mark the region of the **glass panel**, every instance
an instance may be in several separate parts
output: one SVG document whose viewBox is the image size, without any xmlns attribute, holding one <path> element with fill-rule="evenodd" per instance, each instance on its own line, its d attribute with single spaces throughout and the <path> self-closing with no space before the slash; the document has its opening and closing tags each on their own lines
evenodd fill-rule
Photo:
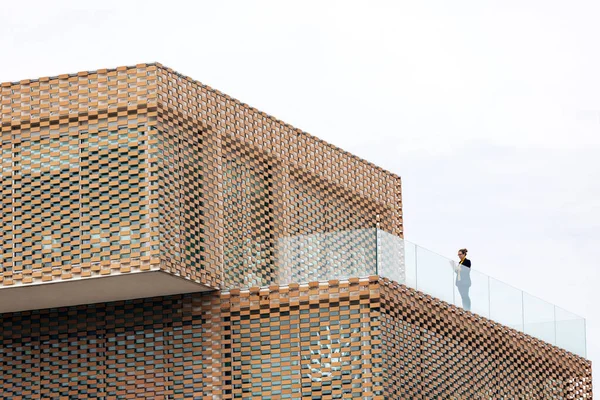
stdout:
<svg viewBox="0 0 600 400">
<path fill-rule="evenodd" d="M 307 235 L 301 235 L 278 239 L 277 249 L 277 264 L 279 271 L 279 284 L 298 283 L 355 277 L 363 277 L 376 274 L 376 232 L 373 228 L 363 230 L 352 230 L 328 233 L 319 233 Z"/>
<path fill-rule="evenodd" d="M 360 277 L 376 274 L 417 289 L 432 296 L 503 324 L 585 357 L 585 319 L 557 307 L 555 323 L 555 306 L 474 269 L 458 266 L 456 262 L 383 231 L 364 229 L 291 236 L 277 240 L 275 278 L 280 284 Z M 249 271 L 245 269 L 241 274 L 248 275 Z M 459 270 L 461 279 L 457 279 Z"/>
<path fill-rule="evenodd" d="M 522 291 L 514 287 L 492 278 L 489 278 L 490 284 L 490 319 L 523 332 L 523 314 Z"/>
<path fill-rule="evenodd" d="M 489 287 L 488 276 L 474 269 L 461 266 L 461 280 L 455 279 L 454 293 L 455 305 L 483 316 L 489 318 L 490 306 Z M 465 284 L 467 279 L 470 285 Z"/>
<path fill-rule="evenodd" d="M 416 245 L 416 263 L 417 267 L 416 280 L 416 289 L 424 292 L 452 304 L 454 303 L 454 283 L 455 279 L 454 262 L 437 254 L 422 248 Z"/>
<path fill-rule="evenodd" d="M 554 305 L 529 294 L 523 292 L 524 326 L 524 332 L 537 338 L 552 344 L 556 344 L 556 337 L 554 315 Z"/>
<path fill-rule="evenodd" d="M 569 312 L 559 307 L 555 307 L 556 317 L 556 345 L 571 352 L 586 358 L 586 341 L 585 320 L 577 315 Z"/>
<path fill-rule="evenodd" d="M 378 275 L 382 276 L 399 283 L 405 284 L 406 268 L 405 256 L 407 244 L 411 251 L 410 244 L 398 237 L 383 231 L 378 231 L 377 256 L 378 259 L 377 270 Z M 411 249 L 414 255 L 414 245 Z"/>
<path fill-rule="evenodd" d="M 405 277 L 405 284 L 412 288 L 416 288 L 417 284 L 416 280 L 417 278 L 417 246 L 410 242 L 404 240 L 404 255 Z"/>
</svg>

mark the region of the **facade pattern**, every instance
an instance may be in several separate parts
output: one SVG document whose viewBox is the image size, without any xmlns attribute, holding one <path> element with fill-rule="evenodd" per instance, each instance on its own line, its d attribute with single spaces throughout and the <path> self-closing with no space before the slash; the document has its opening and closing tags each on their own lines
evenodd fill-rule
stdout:
<svg viewBox="0 0 600 400">
<path fill-rule="evenodd" d="M 160 225 L 165 231 L 161 239 L 161 265 L 172 273 L 197 279 L 190 271 L 199 268 L 200 280 L 212 287 L 228 288 L 271 285 L 281 282 L 281 260 L 300 259 L 306 254 L 301 248 L 291 255 L 289 247 L 283 255 L 278 247 L 282 241 L 310 234 L 379 228 L 402 237 L 401 196 L 401 182 L 399 177 L 267 115 L 211 88 L 200 84 L 160 65 L 157 70 L 158 94 L 159 170 L 164 172 L 158 180 L 166 199 L 161 200 L 159 210 L 169 210 L 170 216 L 165 212 Z M 315 256 L 312 261 L 314 270 L 324 266 L 324 258 Z M 333 247 L 338 245 L 332 235 L 325 242 Z M 168 231 L 170 225 L 180 232 Z"/>
<path fill-rule="evenodd" d="M 2 223 L 6 228 L 0 234 L 0 291 L 23 285 L 61 282 L 158 270 L 196 283 L 207 292 L 0 314 L 0 397 L 8 399 L 76 398 L 81 399 L 255 399 L 432 399 L 591 399 L 591 364 L 587 360 L 376 275 L 383 264 L 386 277 L 401 273 L 403 248 L 382 236 L 403 237 L 401 178 L 157 63 L 133 66 L 0 85 Z M 348 279 L 326 280 L 342 269 Z"/>
<path fill-rule="evenodd" d="M 156 108 L 151 99 L 156 97 L 156 73 L 149 67 L 141 66 L 137 68 L 81 74 L 1 85 L 1 206 L 3 229 L 0 235 L 0 286 L 37 283 L 147 270 L 151 268 L 152 248 L 157 248 L 150 235 L 150 138 L 156 135 Z"/>
<path fill-rule="evenodd" d="M 462 399 L 592 399 L 592 379 L 590 362 L 582 358 L 518 331 L 504 326 L 387 279 L 382 279 L 380 283 L 381 299 L 383 356 L 385 369 L 385 398 L 402 399 L 426 399 L 439 398 Z"/>
<path fill-rule="evenodd" d="M 279 282 L 278 259 L 289 259 L 290 254 L 277 255 L 277 246 L 284 239 L 302 235 L 378 227 L 396 235 L 402 236 L 401 185 L 399 177 L 159 64 L 142 65 L 1 84 L 2 206 L 4 226 L 14 227 L 1 232 L 1 286 L 9 286 L 149 270 L 161 270 L 213 288 L 265 285 Z M 315 268 L 324 263 L 317 257 L 313 260 Z"/>
<path fill-rule="evenodd" d="M 194 294 L 0 315 L 3 328 L 0 338 L 0 384 L 3 398 L 21 399 L 72 398 L 162 399 L 175 398 L 269 399 L 304 398 L 336 399 L 345 398 L 370 399 L 591 399 L 591 366 L 589 361 L 385 279 L 368 278 L 199 294 Z"/>
</svg>

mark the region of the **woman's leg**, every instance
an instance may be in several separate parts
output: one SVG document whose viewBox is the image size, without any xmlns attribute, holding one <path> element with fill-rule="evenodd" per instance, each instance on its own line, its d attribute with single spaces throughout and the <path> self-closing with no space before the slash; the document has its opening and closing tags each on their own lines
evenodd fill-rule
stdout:
<svg viewBox="0 0 600 400">
<path fill-rule="evenodd" d="M 470 286 L 463 286 L 459 285 L 458 288 L 459 292 L 461 296 L 463 307 L 465 310 L 470 311 L 471 307 L 471 301 L 469 296 L 469 292 Z"/>
</svg>

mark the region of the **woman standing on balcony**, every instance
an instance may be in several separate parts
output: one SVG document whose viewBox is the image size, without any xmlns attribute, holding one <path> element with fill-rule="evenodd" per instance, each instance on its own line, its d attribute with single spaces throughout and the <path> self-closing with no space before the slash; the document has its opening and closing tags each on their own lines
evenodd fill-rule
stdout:
<svg viewBox="0 0 600 400">
<path fill-rule="evenodd" d="M 460 260 L 458 264 L 455 269 L 457 274 L 456 283 L 458 290 L 462 299 L 463 308 L 469 312 L 471 308 L 471 301 L 469 297 L 469 289 L 471 285 L 470 273 L 471 265 L 471 261 L 468 259 L 466 257 L 468 250 L 466 249 L 459 249 L 458 252 L 458 256 Z"/>
</svg>

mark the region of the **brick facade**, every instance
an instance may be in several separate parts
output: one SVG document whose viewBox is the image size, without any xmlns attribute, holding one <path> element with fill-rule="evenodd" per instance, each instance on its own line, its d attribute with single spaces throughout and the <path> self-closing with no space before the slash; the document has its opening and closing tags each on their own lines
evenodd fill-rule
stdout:
<svg viewBox="0 0 600 400">
<path fill-rule="evenodd" d="M 402 237 L 401 186 L 399 177 L 159 64 L 142 65 L 1 84 L 2 218 L 4 225 L 15 228 L 2 230 L 0 257 L 0 281 L 3 287 L 158 269 L 215 288 L 273 284 L 279 281 L 276 248 L 281 239 L 300 235 L 378 227 Z"/>
<path fill-rule="evenodd" d="M 592 399 L 590 361 L 376 275 L 381 263 L 391 270 L 384 273 L 402 280 L 403 248 L 376 235 L 403 236 L 401 178 L 156 63 L 140 65 L 0 85 L 2 220 L 5 227 L 0 234 L 0 289 L 156 271 L 197 283 L 205 292 L 0 314 L 0 397 L 8 399 L 88 398 L 323 399 L 473 399 Z M 326 280 L 341 270 L 347 279 Z"/>
<path fill-rule="evenodd" d="M 3 398 L 22 399 L 71 398 L 158 398 L 283 399 L 287 398 L 427 399 L 592 399 L 590 362 L 560 349 L 385 279 L 372 277 L 340 281 L 174 296 L 0 315 L 0 388 Z"/>
</svg>

